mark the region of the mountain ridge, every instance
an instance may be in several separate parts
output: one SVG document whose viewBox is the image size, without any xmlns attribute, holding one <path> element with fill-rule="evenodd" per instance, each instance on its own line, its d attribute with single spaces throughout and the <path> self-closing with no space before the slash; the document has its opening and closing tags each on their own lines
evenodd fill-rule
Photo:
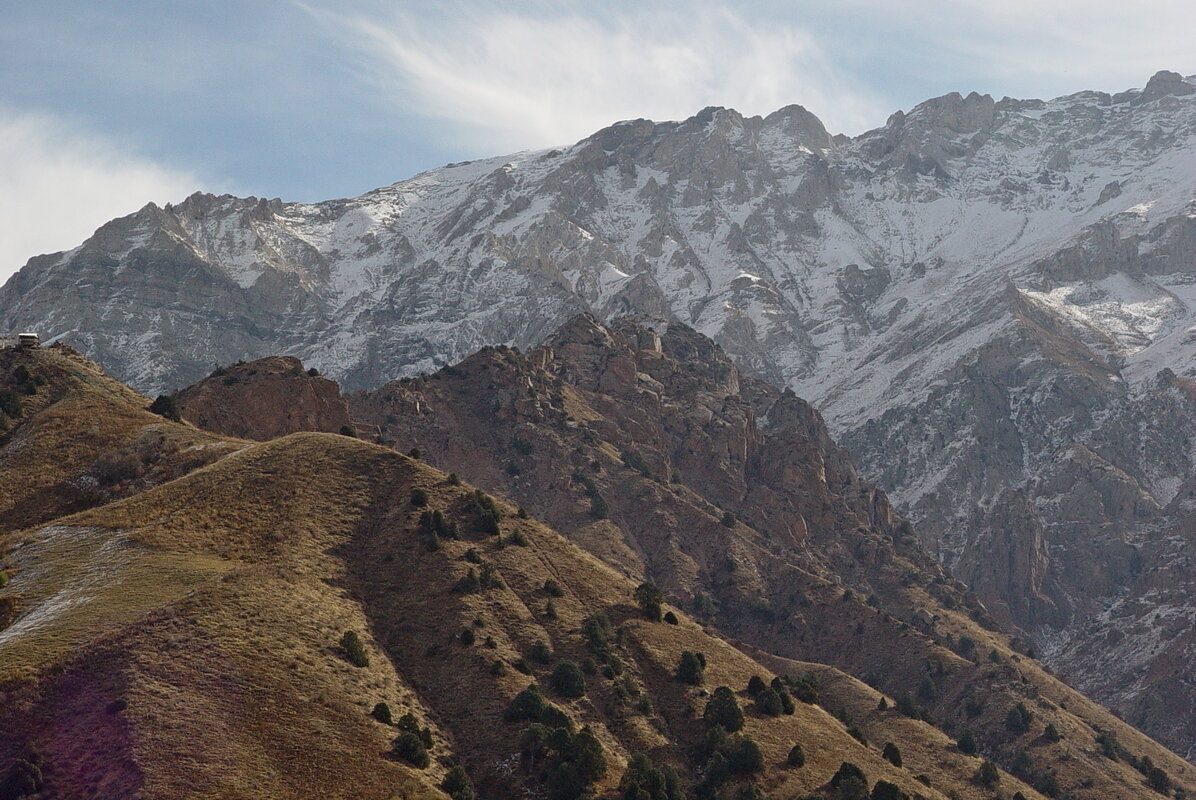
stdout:
<svg viewBox="0 0 1196 800">
<path fill-rule="evenodd" d="M 1165 697 L 1195 698 L 1190 680 L 1196 642 L 1147 634 L 1196 617 L 1193 576 L 1183 551 L 1191 537 L 1188 489 L 1196 475 L 1192 398 L 1183 389 L 1196 364 L 1196 161 L 1195 79 L 1161 71 L 1140 90 L 1118 93 L 1082 92 L 1048 101 L 951 94 L 926 102 L 851 140 L 831 136 L 800 106 L 756 118 L 713 107 L 682 123 L 633 121 L 609 127 L 568 148 L 451 165 L 355 198 L 312 205 L 197 195 L 174 208 L 151 208 L 110 224 L 75 252 L 37 258 L 0 290 L 6 325 L 64 338 L 147 391 L 170 389 L 199 379 L 215 365 L 279 352 L 302 357 L 352 390 L 455 363 L 485 344 L 507 343 L 529 350 L 579 311 L 608 320 L 627 313 L 682 322 L 715 339 L 745 371 L 792 389 L 820 409 L 833 435 L 914 521 L 924 546 L 974 586 L 993 615 L 1022 629 L 1054 666 L 1184 753 L 1196 753 L 1196 721 L 1168 717 Z M 1092 659 L 1091 641 L 1108 642 L 1108 659 Z"/>
</svg>

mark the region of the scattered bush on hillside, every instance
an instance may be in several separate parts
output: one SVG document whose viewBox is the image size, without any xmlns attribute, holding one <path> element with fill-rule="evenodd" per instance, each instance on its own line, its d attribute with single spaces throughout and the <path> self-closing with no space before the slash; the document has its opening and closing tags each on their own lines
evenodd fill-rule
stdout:
<svg viewBox="0 0 1196 800">
<path fill-rule="evenodd" d="M 371 716 L 376 720 L 384 724 L 389 725 L 393 725 L 393 719 L 391 710 L 389 706 L 386 702 L 380 702 L 376 704 L 371 712 Z"/>
<path fill-rule="evenodd" d="M 647 464 L 639 454 L 632 451 L 626 451 L 621 454 L 622 460 L 626 466 L 638 472 L 645 477 L 651 477 L 651 472 Z"/>
<path fill-rule="evenodd" d="M 503 588 L 504 584 L 495 567 L 490 562 L 486 562 L 481 565 L 479 578 L 479 582 L 482 588 L 487 589 L 499 589 Z"/>
<path fill-rule="evenodd" d="M 744 722 L 744 718 L 741 710 L 731 689 L 725 686 L 720 686 L 715 689 L 707 703 L 703 715 L 705 725 L 710 728 L 719 727 L 729 733 L 733 733 L 742 729 Z"/>
<path fill-rule="evenodd" d="M 1052 723 L 1048 723 L 1045 727 L 1043 733 L 1044 740 L 1050 743 L 1055 743 L 1060 741 L 1062 737 L 1056 726 Z"/>
<path fill-rule="evenodd" d="M 410 496 L 411 505 L 418 507 L 426 507 L 428 504 L 428 495 L 425 489 L 417 488 L 412 489 Z"/>
<path fill-rule="evenodd" d="M 874 786 L 869 796 L 870 800 L 908 800 L 908 796 L 896 785 L 887 781 L 879 780 Z"/>
<path fill-rule="evenodd" d="M 358 436 L 356 429 L 351 425 L 347 424 L 343 424 L 338 431 L 339 434 L 350 438 L 357 438 Z"/>
<path fill-rule="evenodd" d="M 475 593 L 481 589 L 481 582 L 475 569 L 471 566 L 464 577 L 457 584 L 457 591 L 463 594 Z"/>
<path fill-rule="evenodd" d="M 394 756 L 420 769 L 427 768 L 431 762 L 425 746 L 419 735 L 406 730 L 398 736 L 393 745 L 392 752 Z"/>
<path fill-rule="evenodd" d="M 1169 795 L 1171 788 L 1171 780 L 1165 771 L 1153 764 L 1152 760 L 1147 756 L 1143 755 L 1140 759 L 1131 759 L 1130 763 L 1145 777 L 1150 787 L 1161 794 Z"/>
<path fill-rule="evenodd" d="M 685 791 L 675 770 L 669 766 L 656 767 L 648 756 L 642 753 L 636 753 L 630 760 L 619 785 L 619 790 L 625 800 L 685 800 Z"/>
<path fill-rule="evenodd" d="M 787 756 L 786 763 L 792 767 L 799 768 L 805 766 L 805 756 L 804 751 L 800 743 L 796 743 L 790 750 Z"/>
<path fill-rule="evenodd" d="M 759 675 L 753 675 L 749 680 L 747 687 L 747 691 L 754 699 L 760 692 L 764 691 L 767 686 Z"/>
<path fill-rule="evenodd" d="M 533 644 L 530 653 L 532 659 L 538 662 L 546 664 L 551 662 L 553 657 L 552 651 L 548 644 L 542 641 L 539 641 Z"/>
<path fill-rule="evenodd" d="M 1016 706 L 1012 707 L 1008 712 L 1005 719 L 1005 727 L 1009 730 L 1018 735 L 1026 733 L 1030 728 L 1033 718 L 1032 714 L 1023 702 L 1019 702 Z"/>
<path fill-rule="evenodd" d="M 572 698 L 582 697 L 587 692 L 583 674 L 577 663 L 570 661 L 561 661 L 556 664 L 550 676 L 550 682 L 554 690 L 563 697 Z"/>
<path fill-rule="evenodd" d="M 778 716 L 782 714 L 784 710 L 784 706 L 780 695 L 773 688 L 766 688 L 756 695 L 755 702 L 757 709 L 763 714 L 767 716 Z"/>
<path fill-rule="evenodd" d="M 957 746 L 960 751 L 967 755 L 975 755 L 978 751 L 978 745 L 975 736 L 971 730 L 965 729 L 961 734 L 957 742 Z"/>
<path fill-rule="evenodd" d="M 547 579 L 544 583 L 542 589 L 544 593 L 552 597 L 563 597 L 565 593 L 564 590 L 558 582 L 552 579 Z"/>
<path fill-rule="evenodd" d="M 177 422 L 181 421 L 180 411 L 177 399 L 174 395 L 169 395 L 159 394 L 151 404 L 149 408 L 151 412 L 170 420 Z"/>
<path fill-rule="evenodd" d="M 20 397 L 16 392 L 9 390 L 0 390 L 0 412 L 9 417 L 18 417 L 22 415 L 23 411 L 23 403 Z"/>
<path fill-rule="evenodd" d="M 897 767 L 901 767 L 903 762 L 901 753 L 899 748 L 894 742 L 889 742 L 885 744 L 882 753 L 882 757 Z"/>
<path fill-rule="evenodd" d="M 730 511 L 725 511 L 721 519 L 721 524 L 727 528 L 734 528 L 736 521 L 735 515 Z"/>
<path fill-rule="evenodd" d="M 877 706 L 877 711 L 888 711 L 889 705 L 886 697 L 881 696 Z"/>
<path fill-rule="evenodd" d="M 974 777 L 975 782 L 980 785 L 990 789 L 999 784 L 1000 776 L 998 770 L 991 762 L 986 760 L 981 763 Z"/>
<path fill-rule="evenodd" d="M 634 593 L 635 599 L 643 615 L 650 621 L 659 622 L 662 618 L 662 611 L 663 595 L 656 585 L 650 582 L 643 582 L 636 589 Z"/>
<path fill-rule="evenodd" d="M 472 628 L 466 627 L 461 632 L 459 635 L 459 640 L 463 646 L 470 646 L 474 644 L 476 640 L 475 634 Z"/>
<path fill-rule="evenodd" d="M 705 655 L 699 652 L 684 651 L 681 655 L 675 676 L 681 682 L 692 685 L 698 685 L 702 683 L 706 662 Z"/>
<path fill-rule="evenodd" d="M 679 625 L 679 619 L 673 611 L 666 611 L 663 617 L 664 622 L 671 625 Z"/>
<path fill-rule="evenodd" d="M 321 374 L 318 369 L 314 367 L 310 367 L 305 373 L 310 377 L 317 377 Z"/>
<path fill-rule="evenodd" d="M 710 620 L 714 618 L 718 612 L 718 604 L 713 598 L 703 592 L 699 592 L 694 595 L 692 603 L 694 613 L 701 619 Z"/>
<path fill-rule="evenodd" d="M 608 664 L 612 657 L 612 645 L 615 634 L 613 627 L 608 617 L 604 613 L 600 612 L 589 616 L 583 620 L 581 631 L 589 649 L 597 659 Z"/>
<path fill-rule="evenodd" d="M 347 661 L 357 667 L 365 667 L 369 665 L 369 661 L 365 651 L 364 646 L 360 637 L 355 631 L 346 631 L 341 638 L 340 645 L 343 653 Z"/>
<path fill-rule="evenodd" d="M 459 765 L 451 768 L 447 773 L 441 784 L 441 788 L 454 800 L 475 800 L 476 794 L 472 783 L 464 769 Z"/>
<path fill-rule="evenodd" d="M 819 703 L 819 693 L 815 685 L 807 678 L 800 678 L 790 684 L 792 693 L 796 699 L 804 703 L 813 705 Z"/>
<path fill-rule="evenodd" d="M 90 473 L 101 486 L 114 486 L 121 483 L 139 478 L 144 474 L 144 469 L 141 459 L 131 452 L 124 450 L 111 450 L 100 454 L 90 469 Z"/>
<path fill-rule="evenodd" d="M 734 734 L 725 740 L 720 749 L 732 774 L 741 775 L 748 775 L 756 773 L 763 769 L 763 755 L 757 743 L 750 737 L 744 734 Z"/>
<path fill-rule="evenodd" d="M 517 546 L 524 547 L 529 546 L 530 542 L 524 533 L 520 530 L 516 530 L 511 536 L 510 539 L 511 543 Z"/>
<path fill-rule="evenodd" d="M 867 740 L 863 731 L 858 726 L 849 726 L 846 732 L 855 739 L 862 744 L 867 745 Z"/>
<path fill-rule="evenodd" d="M 558 619 L 558 614 L 555 605 L 551 599 L 545 603 L 544 614 L 545 618 L 552 620 Z"/>
</svg>

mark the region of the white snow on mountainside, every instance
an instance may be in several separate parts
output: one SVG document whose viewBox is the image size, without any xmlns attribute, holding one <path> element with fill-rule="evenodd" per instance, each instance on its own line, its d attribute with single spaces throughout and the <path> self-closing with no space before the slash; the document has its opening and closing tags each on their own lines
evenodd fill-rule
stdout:
<svg viewBox="0 0 1196 800">
<path fill-rule="evenodd" d="M 792 105 L 763 118 L 712 107 L 683 122 L 619 122 L 570 147 L 450 165 L 357 197 L 314 204 L 196 194 L 174 208 L 152 206 L 108 224 L 73 251 L 34 258 L 0 290 L 4 325 L 67 341 L 145 392 L 178 388 L 237 358 L 290 353 L 355 389 L 452 363 L 488 343 L 530 347 L 578 311 L 678 320 L 712 337 L 747 370 L 796 391 L 820 409 L 841 443 L 917 524 L 924 543 L 974 589 L 1001 620 L 1019 627 L 1062 674 L 1189 759 L 1196 754 L 1196 714 L 1167 714 L 1167 704 L 1196 708 L 1196 589 L 1188 553 L 1196 532 L 1196 78 L 1160 71 L 1143 88 L 1112 95 L 1091 91 L 1047 101 L 953 94 L 931 100 L 858 137 L 831 136 L 811 112 Z"/>
</svg>

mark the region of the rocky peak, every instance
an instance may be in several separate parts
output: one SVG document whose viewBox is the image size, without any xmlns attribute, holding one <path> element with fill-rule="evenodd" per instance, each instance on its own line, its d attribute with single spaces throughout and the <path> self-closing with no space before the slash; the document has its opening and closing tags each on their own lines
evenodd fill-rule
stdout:
<svg viewBox="0 0 1196 800">
<path fill-rule="evenodd" d="M 1139 103 L 1147 103 L 1166 96 L 1184 96 L 1196 93 L 1196 85 L 1178 73 L 1170 71 L 1162 70 L 1152 76 L 1136 100 Z"/>
<path fill-rule="evenodd" d="M 790 104 L 766 116 L 763 121 L 764 130 L 775 129 L 802 146 L 818 151 L 830 149 L 835 146 L 835 142 L 819 118 L 801 105 Z"/>
<path fill-rule="evenodd" d="M 339 432 L 346 426 L 353 428 L 346 400 L 342 397 L 337 383 L 321 376 L 315 370 L 307 371 L 297 357 L 273 356 L 217 369 L 206 378 L 176 394 L 182 417 L 199 427 L 224 435 L 247 439 L 267 440 L 301 431 Z"/>
</svg>

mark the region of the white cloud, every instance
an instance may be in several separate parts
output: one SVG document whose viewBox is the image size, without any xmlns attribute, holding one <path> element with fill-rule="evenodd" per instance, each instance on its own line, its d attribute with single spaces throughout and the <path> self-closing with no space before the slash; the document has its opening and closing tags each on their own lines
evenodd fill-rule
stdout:
<svg viewBox="0 0 1196 800">
<path fill-rule="evenodd" d="M 845 19 L 868 17 L 893 31 L 893 43 L 904 42 L 924 66 L 925 77 L 959 76 L 1009 90 L 1021 97 L 1051 97 L 1052 93 L 1088 89 L 1114 92 L 1141 85 L 1158 70 L 1166 69 L 1188 74 L 1196 72 L 1196 50 L 1192 33 L 1196 26 L 1196 5 L 1187 0 L 1001 0 L 925 0 L 897 5 L 866 0 L 841 0 L 837 12 Z"/>
<path fill-rule="evenodd" d="M 77 129 L 60 119 L 42 114 L 14 112 L 0 107 L 0 280 L 5 280 L 35 255 L 63 250 L 77 246 L 107 220 L 132 212 L 151 201 L 162 203 L 183 198 L 198 186 L 195 176 L 122 152 L 114 143 Z"/>
<path fill-rule="evenodd" d="M 801 103 L 820 116 L 831 130 L 859 131 L 887 113 L 871 94 L 845 79 L 807 31 L 789 23 L 755 27 L 730 10 L 684 3 L 667 10 L 644 10 L 611 15 L 537 14 L 490 10 L 464 11 L 434 19 L 400 15 L 373 16 L 312 11 L 348 32 L 360 56 L 366 76 L 413 111 L 455 123 L 460 136 L 475 146 L 491 150 L 571 143 L 615 121 L 629 118 L 682 119 L 709 105 L 731 106 L 745 113 L 766 113 L 791 103 Z"/>
</svg>

